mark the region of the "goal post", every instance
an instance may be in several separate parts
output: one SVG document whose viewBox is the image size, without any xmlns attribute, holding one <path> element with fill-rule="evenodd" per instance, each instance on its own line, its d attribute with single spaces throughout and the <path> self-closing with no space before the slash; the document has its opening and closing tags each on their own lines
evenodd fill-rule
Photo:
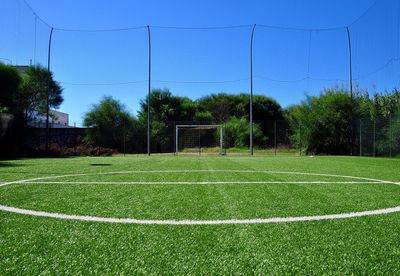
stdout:
<svg viewBox="0 0 400 276">
<path fill-rule="evenodd" d="M 223 146 L 223 125 L 209 125 L 191 124 L 185 125 L 181 124 L 175 126 L 175 154 L 178 154 L 180 150 L 195 153 L 201 154 L 202 150 L 208 152 L 214 152 L 224 155 Z"/>
</svg>

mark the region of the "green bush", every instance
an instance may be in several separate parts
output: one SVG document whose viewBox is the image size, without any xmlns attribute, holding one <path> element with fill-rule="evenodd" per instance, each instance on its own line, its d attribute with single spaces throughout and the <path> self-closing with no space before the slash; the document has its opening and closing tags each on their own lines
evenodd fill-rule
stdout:
<svg viewBox="0 0 400 276">
<path fill-rule="evenodd" d="M 317 96 L 309 97 L 299 105 L 293 106 L 289 108 L 289 119 L 293 133 L 293 138 L 296 145 L 305 148 L 307 153 L 322 154 L 350 154 L 351 150 L 351 129 L 354 106 L 354 102 L 350 95 L 343 90 L 329 89 Z"/>
<path fill-rule="evenodd" d="M 133 133 L 137 126 L 136 120 L 130 115 L 125 106 L 118 101 L 108 96 L 103 98 L 99 104 L 93 105 L 90 111 L 84 115 L 84 126 L 87 127 L 87 132 L 84 140 L 86 144 L 94 146 L 100 146 L 100 147 L 116 149 L 122 152 L 124 149 L 124 139 L 127 145 L 133 145 L 127 142 L 133 140 L 134 133 Z"/>
<path fill-rule="evenodd" d="M 224 139 L 226 148 L 234 147 L 238 148 L 247 147 L 249 146 L 249 121 L 244 118 L 239 118 L 233 117 L 224 124 Z M 265 147 L 266 139 L 263 134 L 259 125 L 255 124 L 253 126 L 253 143 L 255 147 L 263 148 Z"/>
</svg>

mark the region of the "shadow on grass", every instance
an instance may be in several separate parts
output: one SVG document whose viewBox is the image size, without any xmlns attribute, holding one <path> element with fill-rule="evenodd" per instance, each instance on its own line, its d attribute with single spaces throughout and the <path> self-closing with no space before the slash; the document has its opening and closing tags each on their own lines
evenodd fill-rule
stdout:
<svg viewBox="0 0 400 276">
<path fill-rule="evenodd" d="M 19 164 L 6 161 L 0 161 L 0 167 L 12 167 L 25 166 L 25 164 Z"/>
<path fill-rule="evenodd" d="M 113 164 L 103 163 L 104 164 L 100 163 L 96 163 L 92 164 L 89 165 L 93 166 L 110 166 Z"/>
</svg>

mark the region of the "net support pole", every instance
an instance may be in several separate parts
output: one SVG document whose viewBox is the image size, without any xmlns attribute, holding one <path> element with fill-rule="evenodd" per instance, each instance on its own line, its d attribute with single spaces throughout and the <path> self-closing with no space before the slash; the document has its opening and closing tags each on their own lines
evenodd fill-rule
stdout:
<svg viewBox="0 0 400 276">
<path fill-rule="evenodd" d="M 359 123 L 359 130 L 360 128 L 359 133 L 359 155 L 362 156 L 362 121 L 360 118 Z"/>
<path fill-rule="evenodd" d="M 250 150 L 250 155 L 254 155 L 253 144 L 253 41 L 256 24 L 254 24 L 252 28 L 251 34 L 250 49 L 250 112 L 249 116 L 250 132 L 249 136 L 250 140 L 249 142 Z"/>
<path fill-rule="evenodd" d="M 221 125 L 220 130 L 220 146 L 221 152 L 220 150 L 220 155 L 223 155 L 223 129 Z"/>
<path fill-rule="evenodd" d="M 124 119 L 123 121 L 123 148 L 124 158 L 126 155 L 126 124 Z"/>
<path fill-rule="evenodd" d="M 179 141 L 178 134 L 178 126 L 175 126 L 175 138 L 176 136 L 175 141 L 175 152 L 177 156 L 178 154 L 178 139 Z"/>
<path fill-rule="evenodd" d="M 199 130 L 198 135 L 198 151 L 200 157 L 201 154 L 201 130 L 199 127 L 198 132 Z"/>
<path fill-rule="evenodd" d="M 274 154 L 276 157 L 277 153 L 277 128 L 276 121 L 274 121 Z"/>
<path fill-rule="evenodd" d="M 37 41 L 37 16 L 35 13 L 34 29 L 34 46 L 33 61 L 34 66 L 36 63 L 36 57 Z"/>
<path fill-rule="evenodd" d="M 351 40 L 350 31 L 348 26 L 346 27 L 348 42 L 349 60 L 349 79 L 350 93 L 352 99 L 353 97 L 353 85 L 352 68 L 352 55 Z"/>
<path fill-rule="evenodd" d="M 151 26 L 147 25 L 148 37 L 148 91 L 147 110 L 147 153 L 150 157 L 151 151 L 151 140 L 150 133 L 151 135 L 150 116 L 150 106 L 151 86 L 151 36 L 150 27 Z"/>
<path fill-rule="evenodd" d="M 348 26 L 346 26 L 347 37 L 348 41 L 349 63 L 349 79 L 350 95 L 352 101 L 353 99 L 353 86 L 352 67 L 352 55 L 351 40 L 350 31 Z M 354 136 L 353 131 L 353 109 L 351 109 L 350 122 L 350 155 L 353 155 L 353 140 Z"/>
<path fill-rule="evenodd" d="M 374 117 L 373 126 L 373 157 L 376 157 L 376 120 Z"/>
<path fill-rule="evenodd" d="M 302 156 L 302 131 L 301 124 L 299 124 L 299 155 Z"/>
<path fill-rule="evenodd" d="M 51 53 L 52 37 L 54 28 L 51 28 L 50 35 L 49 34 L 48 53 L 48 58 L 47 62 L 48 62 L 47 66 L 48 78 L 46 96 L 46 143 L 45 147 L 46 155 L 49 155 L 49 141 L 50 131 L 49 127 L 50 107 L 49 108 L 50 103 L 50 99 L 51 71 Z"/>
<path fill-rule="evenodd" d="M 392 156 L 392 134 L 393 136 L 392 131 L 392 117 L 390 114 L 389 119 L 389 134 L 390 132 L 389 139 L 389 155 L 391 159 Z"/>
</svg>

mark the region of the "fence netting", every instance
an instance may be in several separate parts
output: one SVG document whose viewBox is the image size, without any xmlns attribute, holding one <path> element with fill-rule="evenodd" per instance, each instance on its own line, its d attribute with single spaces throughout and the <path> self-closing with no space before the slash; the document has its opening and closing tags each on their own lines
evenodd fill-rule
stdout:
<svg viewBox="0 0 400 276">
<path fill-rule="evenodd" d="M 366 93 L 370 95 L 392 91 L 400 86 L 400 2 L 396 0 L 378 1 L 353 21 L 344 25 L 325 28 L 297 28 L 265 25 L 261 22 L 250 22 L 246 25 L 218 26 L 125 26 L 121 28 L 87 29 L 83 26 L 53 26 L 38 14 L 24 0 L 3 0 L 0 21 L 1 47 L 0 62 L 15 66 L 40 65 L 45 67 L 49 63 L 55 79 L 62 86 L 64 101 L 58 110 L 69 114 L 69 126 L 64 128 L 57 128 L 50 124 L 50 131 L 46 132 L 43 119 L 30 125 L 28 143 L 41 149 L 48 133 L 50 143 L 63 147 L 74 144 L 66 141 L 84 141 L 88 126 L 85 122 L 85 115 L 106 96 L 110 96 L 123 104 L 136 123 L 126 128 L 121 124 L 112 147 L 114 151 L 132 153 L 147 153 L 147 116 L 150 109 L 150 153 L 174 153 L 176 145 L 176 125 L 184 123 L 204 123 L 223 126 L 223 146 L 225 154 L 248 154 L 250 142 L 249 135 L 250 92 L 261 97 L 254 99 L 254 128 L 253 143 L 256 154 L 281 155 L 314 154 L 307 146 L 306 130 L 284 118 L 290 107 L 310 97 L 320 95 L 324 89 L 335 87 L 349 94 Z M 383 118 L 353 118 L 343 143 L 347 148 L 336 151 L 342 154 L 368 156 L 399 156 L 399 117 L 392 114 Z M 160 96 L 147 106 L 149 87 L 153 91 L 169 91 L 171 96 L 181 97 L 181 105 L 175 98 L 168 103 Z M 200 144 L 206 142 L 210 134 L 205 131 L 203 136 L 192 137 L 192 144 L 204 149 L 212 147 Z M 239 95 L 232 103 L 228 103 L 218 94 Z M 1 138 L 3 142 L 13 136 L 5 133 Z M 15 135 L 28 131 L 12 129 Z M 275 99 L 277 108 L 265 98 Z M 252 57 L 250 61 L 250 48 L 252 44 Z"/>
</svg>

